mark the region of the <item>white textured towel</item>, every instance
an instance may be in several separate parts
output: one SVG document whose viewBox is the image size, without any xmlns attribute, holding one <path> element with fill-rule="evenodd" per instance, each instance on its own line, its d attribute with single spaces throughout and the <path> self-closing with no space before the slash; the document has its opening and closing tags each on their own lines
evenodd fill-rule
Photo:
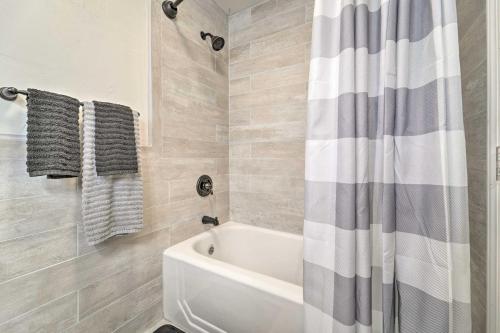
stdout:
<svg viewBox="0 0 500 333">
<path fill-rule="evenodd" d="M 89 245 L 94 245 L 102 242 L 112 236 L 137 232 L 143 228 L 143 184 L 141 172 L 140 148 L 137 144 L 138 170 L 137 174 L 107 176 L 98 176 L 95 163 L 95 111 L 94 104 L 90 102 L 84 102 L 83 113 L 83 156 L 82 167 L 83 171 L 82 190 L 82 209 L 84 230 Z M 139 133 L 138 115 L 134 113 L 134 122 L 136 142 L 140 142 Z"/>
</svg>

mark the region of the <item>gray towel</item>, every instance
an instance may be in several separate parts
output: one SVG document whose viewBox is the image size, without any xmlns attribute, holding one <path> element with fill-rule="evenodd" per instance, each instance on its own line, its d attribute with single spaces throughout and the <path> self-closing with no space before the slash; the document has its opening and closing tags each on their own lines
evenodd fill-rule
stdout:
<svg viewBox="0 0 500 333">
<path fill-rule="evenodd" d="M 28 89 L 27 110 L 27 171 L 31 177 L 46 175 L 50 178 L 56 178 L 75 177 L 79 176 L 81 160 L 80 156 L 79 129 L 79 101 L 74 98 L 49 92 L 41 91 L 34 89 Z"/>
<path fill-rule="evenodd" d="M 139 172 L 135 174 L 108 176 L 101 177 L 97 175 L 95 160 L 95 136 L 96 126 L 94 104 L 85 101 L 83 111 L 83 123 L 82 156 L 83 160 L 82 175 L 82 210 L 84 231 L 89 245 L 95 245 L 113 236 L 138 232 L 143 229 L 143 183 L 140 171 L 140 158 L 138 160 Z M 139 143 L 139 124 L 137 115 L 134 115 L 135 136 Z M 137 155 L 140 157 L 140 150 L 137 146 Z"/>
<path fill-rule="evenodd" d="M 131 174 L 138 172 L 138 168 L 136 140 L 134 130 L 134 117 L 133 112 L 129 107 L 111 103 L 97 102 L 94 101 L 95 111 L 95 158 L 97 174 L 101 176 Z"/>
</svg>

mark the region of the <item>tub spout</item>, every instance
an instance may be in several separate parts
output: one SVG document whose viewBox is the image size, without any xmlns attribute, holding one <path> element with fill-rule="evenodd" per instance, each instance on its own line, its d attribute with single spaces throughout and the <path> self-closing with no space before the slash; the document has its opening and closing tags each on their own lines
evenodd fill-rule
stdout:
<svg viewBox="0 0 500 333">
<path fill-rule="evenodd" d="M 215 226 L 219 225 L 219 221 L 217 217 L 213 218 L 208 216 L 203 216 L 202 221 L 203 224 L 213 224 Z"/>
</svg>

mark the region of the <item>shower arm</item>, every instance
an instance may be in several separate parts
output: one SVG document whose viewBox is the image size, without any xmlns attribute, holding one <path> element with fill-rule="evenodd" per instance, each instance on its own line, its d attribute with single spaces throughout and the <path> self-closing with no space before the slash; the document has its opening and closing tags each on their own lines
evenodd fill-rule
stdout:
<svg viewBox="0 0 500 333">
<path fill-rule="evenodd" d="M 211 38 L 215 37 L 210 33 L 206 33 L 202 31 L 200 34 L 202 39 L 205 40 L 206 40 L 206 38 L 207 36 Z"/>
<path fill-rule="evenodd" d="M 184 0 L 176 0 L 170 5 L 174 8 L 177 9 L 177 6 L 181 4 L 183 1 Z"/>
<path fill-rule="evenodd" d="M 184 1 L 182 0 L 169 1 L 165 0 L 162 4 L 162 8 L 166 16 L 170 18 L 171 19 L 175 19 L 177 14 L 177 7 Z"/>
</svg>

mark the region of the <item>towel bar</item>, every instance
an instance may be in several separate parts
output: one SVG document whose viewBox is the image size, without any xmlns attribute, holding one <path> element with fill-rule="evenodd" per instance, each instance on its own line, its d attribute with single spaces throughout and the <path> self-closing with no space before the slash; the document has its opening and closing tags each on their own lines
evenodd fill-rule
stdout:
<svg viewBox="0 0 500 333">
<path fill-rule="evenodd" d="M 19 93 L 20 94 L 28 96 L 27 95 L 27 91 L 19 90 L 13 87 L 4 87 L 0 88 L 0 97 L 5 100 L 9 101 L 13 101 L 17 99 Z"/>
<path fill-rule="evenodd" d="M 24 90 L 18 90 L 17 88 L 13 87 L 1 87 L 0 90 L 0 98 L 1 98 L 8 101 L 15 101 L 20 93 L 21 96 L 22 95 L 27 96 L 28 92 Z M 80 102 L 80 106 L 84 106 L 82 102 Z M 137 112 L 138 116 L 140 116 L 140 112 Z"/>
</svg>

